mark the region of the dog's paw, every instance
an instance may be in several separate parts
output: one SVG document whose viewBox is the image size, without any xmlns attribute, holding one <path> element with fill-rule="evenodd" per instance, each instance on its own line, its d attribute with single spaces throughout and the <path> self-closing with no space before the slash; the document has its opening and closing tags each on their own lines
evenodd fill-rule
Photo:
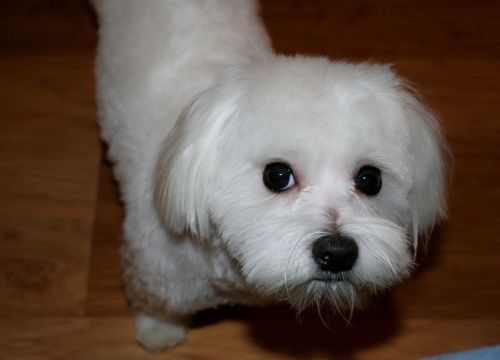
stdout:
<svg viewBox="0 0 500 360">
<path fill-rule="evenodd" d="M 156 318 L 141 312 L 136 312 L 134 315 L 134 321 L 135 339 L 147 350 L 154 353 L 158 353 L 168 348 L 175 346 L 185 340 L 187 331 L 187 327 L 185 323 L 181 321 L 162 319 Z"/>
</svg>

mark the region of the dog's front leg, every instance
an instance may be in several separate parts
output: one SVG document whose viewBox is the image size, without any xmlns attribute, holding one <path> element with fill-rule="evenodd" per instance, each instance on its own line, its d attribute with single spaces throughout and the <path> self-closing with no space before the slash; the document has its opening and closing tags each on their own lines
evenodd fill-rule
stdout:
<svg viewBox="0 0 500 360">
<path fill-rule="evenodd" d="M 137 309 L 134 313 L 134 323 L 135 339 L 147 350 L 154 353 L 158 353 L 166 349 L 174 346 L 184 341 L 187 333 L 187 326 L 189 321 L 189 317 L 159 317 L 147 314 Z"/>
</svg>

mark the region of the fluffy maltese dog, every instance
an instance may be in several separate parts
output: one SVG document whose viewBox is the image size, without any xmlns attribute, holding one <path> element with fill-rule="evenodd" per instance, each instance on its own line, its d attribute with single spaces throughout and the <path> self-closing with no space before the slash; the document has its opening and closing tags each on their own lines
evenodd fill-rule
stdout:
<svg viewBox="0 0 500 360">
<path fill-rule="evenodd" d="M 133 312 L 136 339 L 148 350 L 159 351 L 185 340 L 189 317 L 201 310 L 234 303 L 255 304 L 286 302 L 299 311 L 311 305 L 329 306 L 349 312 L 367 297 L 408 277 L 414 264 L 415 246 L 445 214 L 443 140 L 437 119 L 411 92 L 406 82 L 385 65 L 333 62 L 323 58 L 274 54 L 254 0 L 94 0 L 100 26 L 96 71 L 100 123 L 126 210 L 122 263 L 125 288 Z"/>
</svg>

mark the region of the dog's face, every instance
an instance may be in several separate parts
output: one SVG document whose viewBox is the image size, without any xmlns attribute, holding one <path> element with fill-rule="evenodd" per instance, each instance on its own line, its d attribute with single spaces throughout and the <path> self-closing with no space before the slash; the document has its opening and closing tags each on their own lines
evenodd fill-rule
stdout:
<svg viewBox="0 0 500 360">
<path fill-rule="evenodd" d="M 157 199 L 168 227 L 177 232 L 188 230 L 203 238 L 211 238 L 226 249 L 239 265 L 245 280 L 261 294 L 277 300 L 286 300 L 299 309 L 327 300 L 340 308 L 355 306 L 363 296 L 394 284 L 408 275 L 413 263 L 412 251 L 419 236 L 428 231 L 445 212 L 444 190 L 443 142 L 435 119 L 403 86 L 402 81 L 386 66 L 333 63 L 320 59 L 278 57 L 253 63 L 230 73 L 198 98 L 186 111 L 167 141 L 158 166 Z"/>
</svg>

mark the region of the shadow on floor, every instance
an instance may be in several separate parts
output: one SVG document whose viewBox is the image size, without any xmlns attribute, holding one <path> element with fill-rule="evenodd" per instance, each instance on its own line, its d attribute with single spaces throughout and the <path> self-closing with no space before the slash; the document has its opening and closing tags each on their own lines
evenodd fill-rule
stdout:
<svg viewBox="0 0 500 360">
<path fill-rule="evenodd" d="M 373 347 L 385 342 L 398 333 L 400 326 L 396 309 L 390 294 L 386 294 L 377 298 L 364 310 L 355 314 L 349 324 L 339 316 L 325 311 L 320 318 L 317 312 L 312 310 L 304 312 L 299 316 L 292 310 L 285 306 L 276 306 L 268 308 L 234 307 L 226 307 L 216 310 L 206 311 L 197 315 L 193 323 L 193 327 L 201 327 L 221 321 L 231 320 L 244 322 L 248 327 L 249 335 L 257 345 L 269 351 L 285 355 L 290 358 L 307 359 L 314 355 L 327 355 L 342 356 L 342 359 L 355 359 L 355 353 L 361 349 Z"/>
</svg>

